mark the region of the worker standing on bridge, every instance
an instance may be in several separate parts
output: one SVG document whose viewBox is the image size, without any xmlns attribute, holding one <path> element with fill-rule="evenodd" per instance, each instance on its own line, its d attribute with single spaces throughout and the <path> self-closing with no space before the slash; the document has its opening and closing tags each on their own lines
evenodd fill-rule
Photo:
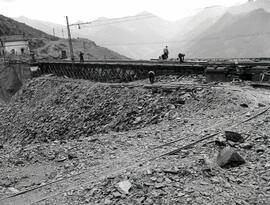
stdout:
<svg viewBox="0 0 270 205">
<path fill-rule="evenodd" d="M 179 53 L 178 55 L 180 62 L 180 63 L 184 63 L 184 60 L 185 54 Z"/>
<path fill-rule="evenodd" d="M 168 46 L 166 46 L 163 51 L 162 59 L 165 60 L 169 59 L 168 58 L 169 53 L 168 48 Z"/>
<path fill-rule="evenodd" d="M 155 79 L 155 75 L 154 71 L 149 71 L 148 74 L 150 83 L 153 84 Z"/>
<path fill-rule="evenodd" d="M 79 53 L 80 61 L 80 62 L 84 62 L 84 53 L 82 52 Z"/>
</svg>

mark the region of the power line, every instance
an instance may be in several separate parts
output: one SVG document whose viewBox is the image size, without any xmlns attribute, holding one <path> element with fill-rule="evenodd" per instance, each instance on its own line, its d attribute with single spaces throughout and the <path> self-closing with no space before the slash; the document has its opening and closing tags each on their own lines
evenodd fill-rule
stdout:
<svg viewBox="0 0 270 205">
<path fill-rule="evenodd" d="M 99 21 L 98 20 L 90 22 L 80 23 L 71 24 L 70 26 L 78 26 L 79 30 L 83 25 L 83 28 L 88 28 L 102 26 L 115 24 L 127 22 L 134 21 L 142 20 L 144 19 L 157 18 L 157 16 L 151 15 L 139 15 L 141 16 L 136 16 L 130 17 L 120 18 L 108 20 L 103 23 L 102 23 Z M 74 30 L 75 30 L 75 28 L 71 29 Z M 88 26 L 85 26 L 86 25 Z"/>
<path fill-rule="evenodd" d="M 249 37 L 265 36 L 270 35 L 270 32 L 266 32 L 262 33 L 244 34 L 242 34 L 231 36 L 229 38 L 225 36 L 217 36 L 201 38 L 195 39 L 197 38 L 185 40 L 171 41 L 165 41 L 147 42 L 134 42 L 118 44 L 102 44 L 102 46 L 123 46 L 127 45 L 130 46 L 147 45 L 153 45 L 168 44 L 172 43 L 177 44 L 187 42 L 207 41 L 216 40 L 233 40 L 238 38 Z"/>
</svg>

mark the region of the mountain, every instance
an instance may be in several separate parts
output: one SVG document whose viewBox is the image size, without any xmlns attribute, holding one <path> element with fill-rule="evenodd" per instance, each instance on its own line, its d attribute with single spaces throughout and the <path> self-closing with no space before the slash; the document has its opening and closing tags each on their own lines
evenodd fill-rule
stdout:
<svg viewBox="0 0 270 205">
<path fill-rule="evenodd" d="M 269 12 L 270 12 L 270 0 L 258 0 L 251 2 L 247 2 L 243 4 L 236 6 L 230 7 L 227 11 L 232 14 L 233 14 L 249 13 L 249 12 L 262 8 L 266 11 Z"/>
<path fill-rule="evenodd" d="M 23 34 L 27 37 L 40 37 L 48 39 L 56 39 L 55 37 L 44 32 L 27 25 L 25 23 L 21 23 L 10 18 L 0 15 L 0 36 L 11 35 Z"/>
<path fill-rule="evenodd" d="M 125 55 L 132 58 L 139 59 L 147 59 L 151 57 L 148 55 L 157 50 L 162 50 L 165 44 L 158 44 L 159 42 L 163 42 L 168 40 L 173 34 L 172 32 L 173 24 L 154 15 L 150 13 L 144 12 L 134 16 L 127 17 L 116 19 L 99 19 L 93 22 L 92 26 L 82 26 L 80 31 L 77 31 L 81 37 L 88 38 L 92 39 L 99 44 L 105 46 L 109 48 Z"/>
<path fill-rule="evenodd" d="M 77 38 L 77 37 L 90 39 L 101 45 L 131 58 L 141 59 L 140 58 L 146 59 L 150 58 L 149 54 L 151 54 L 158 49 L 158 55 L 159 55 L 165 44 L 160 42 L 168 41 L 176 32 L 176 28 L 173 23 L 162 19 L 148 12 L 143 12 L 134 16 L 130 16 L 121 18 L 113 19 L 102 17 L 93 21 L 91 25 L 80 25 L 80 30 L 77 26 L 71 27 L 72 37 Z M 16 19 L 32 26 L 46 32 L 52 33 L 54 27 L 57 36 L 61 36 L 59 32 L 63 30 L 66 32 L 65 26 L 54 24 L 53 23 L 36 20 L 32 20 L 25 17 L 19 17 L 14 19 Z M 75 22 L 80 23 L 81 21 Z"/>
<path fill-rule="evenodd" d="M 210 57 L 216 58 L 221 57 L 227 58 L 240 57 L 263 57 L 270 56 L 270 13 L 266 12 L 264 9 L 260 8 L 261 9 L 254 10 L 248 13 L 240 14 L 235 14 L 227 13 L 218 21 L 212 26 L 200 35 L 189 44 L 186 49 L 188 56 L 195 57 L 205 58 Z"/>
<path fill-rule="evenodd" d="M 171 56 L 177 56 L 179 52 L 185 52 L 185 49 L 188 44 L 190 44 L 190 41 L 198 36 L 209 28 L 213 25 L 223 16 L 226 11 L 227 7 L 217 6 L 211 6 L 213 7 L 209 7 L 205 8 L 193 16 L 185 18 L 176 22 L 175 21 L 176 26 L 179 30 L 178 31 L 170 40 L 171 43 L 168 44 L 170 49 Z"/>
<path fill-rule="evenodd" d="M 90 39 L 101 45 L 131 58 L 138 59 L 143 59 L 158 58 L 162 53 L 164 46 L 169 45 L 170 58 L 176 58 L 179 52 L 186 53 L 188 57 L 231 57 L 267 55 L 268 50 L 265 46 L 264 41 L 268 39 L 267 34 L 260 37 L 256 35 L 252 36 L 254 32 L 266 32 L 268 26 L 267 13 L 270 12 L 270 0 L 258 0 L 253 2 L 249 2 L 239 5 L 231 7 L 214 6 L 205 8 L 201 10 L 195 15 L 173 22 L 165 20 L 148 12 L 144 12 L 133 16 L 115 19 L 111 19 L 103 17 L 97 19 L 89 25 L 81 25 L 80 29 L 76 27 L 72 27 L 72 36 Z M 48 31 L 52 32 L 53 28 L 57 28 L 57 25 L 45 22 L 38 22 L 34 20 L 27 22 L 31 25 L 44 31 Z M 59 30 L 66 29 L 60 25 Z M 251 52 L 250 48 L 251 44 L 254 48 Z M 236 34 L 237 40 L 233 39 L 231 40 Z M 26 22 L 25 18 L 20 20 Z"/>
<path fill-rule="evenodd" d="M 66 27 L 62 25 L 49 22 L 37 20 L 26 18 L 28 17 L 21 16 L 20 17 L 14 18 L 13 19 L 19 22 L 24 23 L 28 25 L 44 32 L 49 34 L 54 35 L 58 37 L 63 37 L 63 30 L 64 32 L 64 36 L 66 36 Z"/>
</svg>

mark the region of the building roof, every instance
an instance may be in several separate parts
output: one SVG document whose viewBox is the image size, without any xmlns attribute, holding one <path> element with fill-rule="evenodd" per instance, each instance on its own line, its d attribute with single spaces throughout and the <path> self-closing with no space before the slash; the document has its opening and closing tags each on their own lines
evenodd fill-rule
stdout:
<svg viewBox="0 0 270 205">
<path fill-rule="evenodd" d="M 4 42 L 8 42 L 21 41 L 28 41 L 28 39 L 23 35 L 11 35 L 9 36 L 0 36 L 0 41 Z"/>
</svg>

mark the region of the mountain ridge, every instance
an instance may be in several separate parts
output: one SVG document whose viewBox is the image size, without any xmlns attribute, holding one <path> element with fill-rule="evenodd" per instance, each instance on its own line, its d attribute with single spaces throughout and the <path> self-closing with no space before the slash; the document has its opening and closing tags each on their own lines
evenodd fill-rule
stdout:
<svg viewBox="0 0 270 205">
<path fill-rule="evenodd" d="M 201 49 L 206 53 L 203 55 L 197 51 L 203 43 L 199 42 L 201 38 L 206 39 L 204 38 L 214 37 L 214 35 L 220 35 L 223 39 L 224 37 L 220 30 L 229 28 L 233 21 L 237 21 L 242 15 L 245 20 L 245 16 L 254 11 L 259 12 L 258 9 L 264 9 L 264 12 L 270 12 L 270 0 L 258 0 L 254 2 L 249 2 L 239 5 L 231 7 L 215 6 L 207 7 L 200 11 L 195 15 L 171 22 L 163 19 L 148 12 L 143 12 L 143 14 L 152 15 L 156 17 L 132 22 L 126 22 L 104 26 L 88 27 L 72 30 L 72 36 L 76 37 L 79 36 L 85 38 L 91 39 L 99 44 L 107 47 L 120 53 L 135 59 L 143 59 L 158 58 L 161 54 L 164 46 L 168 45 L 170 50 L 170 57 L 176 58 L 179 52 L 186 53 L 187 56 L 194 57 L 205 56 L 212 57 L 214 52 L 209 49 Z M 242 56 L 241 50 L 236 51 L 233 47 L 225 52 L 218 52 L 220 57 L 227 56 L 234 57 Z M 226 32 L 233 34 L 244 35 L 247 31 L 239 25 L 240 26 L 234 25 L 232 30 Z M 243 45 L 238 48 L 249 51 L 249 46 L 245 46 L 245 37 L 239 39 Z M 262 27 L 267 27 L 258 21 L 256 22 Z M 211 48 L 218 47 L 218 45 L 214 46 L 211 42 Z M 249 56 L 254 53 L 250 51 L 251 52 L 245 54 Z M 247 17 L 248 21 L 252 22 L 253 20 Z M 261 30 L 254 25 L 250 25 L 255 28 Z M 112 21 L 114 19 L 105 19 L 108 21 Z M 257 43 L 261 44 L 260 42 L 255 39 Z M 257 13 L 257 15 L 261 15 L 263 13 Z M 231 54 L 229 50 L 233 50 Z M 207 43 L 205 47 L 209 46 Z M 229 45 L 233 46 L 230 42 Z M 263 54 L 265 52 L 259 52 Z M 200 54 L 199 56 L 195 55 Z"/>
</svg>

